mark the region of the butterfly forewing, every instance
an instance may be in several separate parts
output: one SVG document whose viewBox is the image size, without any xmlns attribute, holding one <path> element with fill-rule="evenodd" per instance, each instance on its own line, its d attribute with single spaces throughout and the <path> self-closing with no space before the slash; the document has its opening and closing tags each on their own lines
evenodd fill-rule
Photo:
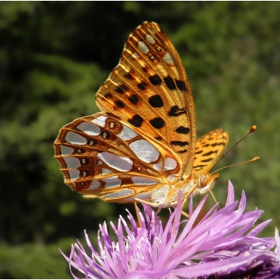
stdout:
<svg viewBox="0 0 280 280">
<path fill-rule="evenodd" d="M 131 125 L 133 129 L 151 142 L 160 149 L 163 155 L 175 154 L 180 165 L 184 165 L 184 172 L 190 174 L 192 166 L 195 143 L 196 131 L 194 107 L 192 95 L 189 83 L 184 69 L 178 54 L 166 34 L 159 27 L 156 23 L 150 23 L 146 22 L 141 25 L 129 36 L 124 48 L 119 64 L 113 71 L 97 93 L 96 98 L 97 104 L 101 110 L 111 112 L 120 117 L 121 120 Z"/>
</svg>

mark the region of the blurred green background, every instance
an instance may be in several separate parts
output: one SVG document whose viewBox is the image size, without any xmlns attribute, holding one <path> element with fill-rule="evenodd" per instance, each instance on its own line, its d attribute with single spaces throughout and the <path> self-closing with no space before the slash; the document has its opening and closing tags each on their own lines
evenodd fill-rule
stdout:
<svg viewBox="0 0 280 280">
<path fill-rule="evenodd" d="M 220 162 L 219 167 L 249 159 L 257 155 L 261 157 L 260 161 L 221 171 L 214 193 L 218 200 L 225 201 L 228 178 L 233 182 L 238 198 L 242 189 L 246 190 L 249 211 L 257 207 L 266 211 L 261 220 L 274 218 L 264 235 L 274 236 L 274 227 L 280 228 L 279 201 L 280 152 L 279 148 L 280 136 L 280 51 L 279 18 L 280 2 L 120 2 L 116 3 L 84 2 L 0 2 L 0 175 L 1 180 L 0 197 L 0 278 L 70 278 L 68 267 L 58 250 L 58 246 L 68 255 L 72 244 L 78 238 L 83 241 L 85 228 L 94 242 L 99 223 L 105 221 L 116 221 L 120 214 L 125 214 L 125 208 L 134 209 L 129 205 L 108 204 L 98 200 L 85 200 L 65 186 L 57 163 L 53 157 L 53 142 L 62 126 L 76 118 L 97 112 L 94 96 L 99 87 L 117 64 L 125 41 L 134 28 L 146 20 L 157 21 L 167 33 L 179 52 L 191 83 L 194 95 L 199 135 L 221 126 L 230 133 L 230 147 L 254 124 L 259 128 Z"/>
</svg>

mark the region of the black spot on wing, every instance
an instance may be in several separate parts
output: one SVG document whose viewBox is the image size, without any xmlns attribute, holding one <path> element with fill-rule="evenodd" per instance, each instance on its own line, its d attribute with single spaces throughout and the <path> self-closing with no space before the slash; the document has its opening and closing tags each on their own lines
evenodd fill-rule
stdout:
<svg viewBox="0 0 280 280">
<path fill-rule="evenodd" d="M 168 76 L 164 78 L 164 81 L 167 87 L 171 90 L 175 90 L 176 88 L 175 84 L 173 80 L 170 76 Z"/>
<path fill-rule="evenodd" d="M 139 97 L 135 94 L 131 95 L 130 95 L 128 99 L 130 102 L 131 103 L 134 105 L 137 105 L 139 101 Z"/>
<path fill-rule="evenodd" d="M 111 134 L 107 131 L 103 131 L 105 132 L 101 132 L 103 133 L 101 134 L 104 139 L 110 139 L 111 138 Z"/>
<path fill-rule="evenodd" d="M 179 80 L 175 80 L 177 88 L 181 91 L 187 91 L 186 85 L 185 85 L 184 81 Z"/>
<path fill-rule="evenodd" d="M 104 97 L 108 99 L 112 99 L 113 97 L 111 93 L 109 92 L 105 94 Z"/>
<path fill-rule="evenodd" d="M 165 123 L 163 119 L 159 117 L 157 117 L 151 120 L 150 121 L 151 124 L 154 128 L 159 129 L 163 127 Z"/>
<path fill-rule="evenodd" d="M 136 127 L 141 127 L 141 126 L 143 122 L 144 121 L 142 117 L 138 115 L 135 115 L 130 119 L 127 121 Z"/>
<path fill-rule="evenodd" d="M 190 131 L 189 127 L 187 127 L 179 126 L 175 131 L 180 134 L 188 134 Z"/>
<path fill-rule="evenodd" d="M 213 160 L 213 158 L 210 158 L 206 159 L 200 161 L 202 162 L 207 163 Z"/>
<path fill-rule="evenodd" d="M 200 170 L 206 166 L 207 165 L 197 165 L 192 167 L 194 168 L 193 169 L 197 170 L 196 171 Z"/>
<path fill-rule="evenodd" d="M 115 105 L 119 108 L 124 108 L 125 106 L 125 105 L 122 101 L 118 100 L 115 102 Z"/>
<path fill-rule="evenodd" d="M 170 141 L 171 145 L 183 147 L 184 146 L 189 145 L 189 142 L 187 141 L 171 141 L 171 143 Z"/>
<path fill-rule="evenodd" d="M 94 146 L 98 144 L 99 142 L 97 140 L 90 138 L 92 139 L 88 139 L 87 144 L 90 146 Z"/>
<path fill-rule="evenodd" d="M 159 96 L 161 95 L 155 95 L 149 98 L 149 103 L 152 107 L 157 108 L 161 108 L 163 106 L 163 102 L 161 97 Z"/>
<path fill-rule="evenodd" d="M 171 108 L 169 112 L 168 111 L 168 116 L 172 116 L 176 117 L 186 113 L 186 112 L 185 108 L 180 108 L 176 105 L 172 107 Z"/>
<path fill-rule="evenodd" d="M 86 152 L 86 150 L 82 148 L 76 148 L 75 151 L 77 154 L 82 154 Z"/>
<path fill-rule="evenodd" d="M 90 163 L 90 162 L 89 158 L 81 158 L 80 162 L 82 166 L 83 165 L 89 165 Z"/>
<path fill-rule="evenodd" d="M 221 146 L 225 146 L 227 144 L 224 142 L 220 142 L 222 143 L 217 143 L 211 144 L 211 147 Z"/>
<path fill-rule="evenodd" d="M 88 170 L 80 170 L 80 177 L 89 177 L 90 174 Z"/>
<path fill-rule="evenodd" d="M 147 84 L 144 82 L 139 83 L 137 85 L 138 89 L 139 89 L 143 91 L 147 89 Z"/>
<path fill-rule="evenodd" d="M 149 77 L 149 82 L 150 80 L 151 84 L 157 86 L 157 85 L 161 85 L 162 81 L 160 77 L 156 74 L 154 75 Z"/>
<path fill-rule="evenodd" d="M 177 151 L 178 154 L 182 154 L 188 152 L 188 150 L 187 149 L 183 150 Z"/>
<path fill-rule="evenodd" d="M 204 156 L 208 156 L 206 157 L 213 155 L 213 154 L 217 154 L 218 151 L 211 151 L 209 152 L 201 155 Z"/>
<path fill-rule="evenodd" d="M 116 92 L 122 94 L 129 91 L 129 88 L 124 84 L 123 84 L 119 86 L 115 89 Z"/>
<path fill-rule="evenodd" d="M 132 74 L 128 72 L 129 73 L 125 73 L 124 76 L 126 78 L 130 80 L 134 80 L 135 78 Z"/>
</svg>

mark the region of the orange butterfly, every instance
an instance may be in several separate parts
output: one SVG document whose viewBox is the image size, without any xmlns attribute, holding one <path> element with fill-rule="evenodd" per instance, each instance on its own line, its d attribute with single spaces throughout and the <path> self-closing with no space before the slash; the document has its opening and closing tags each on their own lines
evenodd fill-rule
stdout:
<svg viewBox="0 0 280 280">
<path fill-rule="evenodd" d="M 143 22 L 128 38 L 118 65 L 113 70 L 109 77 L 100 88 L 96 95 L 96 102 L 102 112 L 79 118 L 64 126 L 60 131 L 54 143 L 55 157 L 59 162 L 66 182 L 74 191 L 81 193 L 88 198 L 100 198 L 108 202 L 127 203 L 143 201 L 155 207 L 167 207 L 177 205 L 178 190 L 182 190 L 183 196 L 186 200 L 191 194 L 205 193 L 211 190 L 219 174 L 209 174 L 210 170 L 220 158 L 228 142 L 229 136 L 223 129 L 217 129 L 205 135 L 200 139 L 196 139 L 196 123 L 194 103 L 189 82 L 178 53 L 163 30 L 155 22 Z"/>
</svg>

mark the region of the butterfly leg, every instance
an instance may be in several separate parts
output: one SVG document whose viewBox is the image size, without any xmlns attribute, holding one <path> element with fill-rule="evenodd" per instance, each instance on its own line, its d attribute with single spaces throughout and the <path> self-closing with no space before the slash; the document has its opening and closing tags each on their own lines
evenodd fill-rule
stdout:
<svg viewBox="0 0 280 280">
<path fill-rule="evenodd" d="M 159 206 L 154 203 L 150 202 L 137 198 L 135 198 L 135 202 L 136 201 L 140 203 L 148 205 L 154 208 L 157 208 Z"/>
<path fill-rule="evenodd" d="M 158 215 L 161 210 L 161 209 L 158 205 L 151 202 L 146 201 L 138 198 L 135 198 L 135 200 L 134 204 L 136 204 L 136 202 L 137 202 L 148 205 L 154 208 L 157 208 L 156 214 Z"/>
<path fill-rule="evenodd" d="M 189 218 L 189 214 L 188 214 L 184 211 L 183 210 L 184 207 L 186 203 L 187 199 L 188 198 L 185 198 L 182 203 L 181 214 L 187 218 Z"/>
<path fill-rule="evenodd" d="M 210 189 L 210 193 L 216 205 L 217 204 L 218 204 L 218 203 L 212 191 Z M 220 209 L 219 204 L 218 206 L 218 209 Z"/>
<path fill-rule="evenodd" d="M 189 214 L 188 214 L 182 210 L 181 213 L 182 215 L 189 219 Z"/>
</svg>

